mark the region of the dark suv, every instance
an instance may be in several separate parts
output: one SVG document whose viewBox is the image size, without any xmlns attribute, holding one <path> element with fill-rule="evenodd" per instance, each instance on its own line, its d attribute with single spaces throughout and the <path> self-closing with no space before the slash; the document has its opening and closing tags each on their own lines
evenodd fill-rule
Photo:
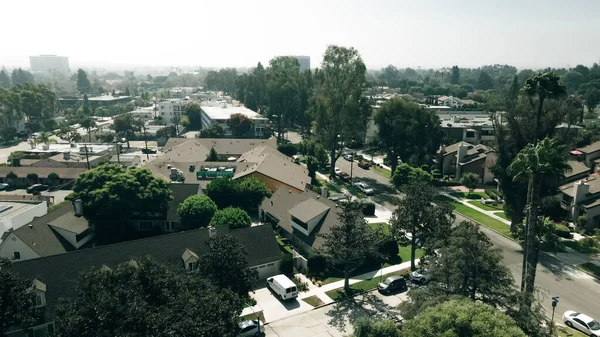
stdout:
<svg viewBox="0 0 600 337">
<path fill-rule="evenodd" d="M 387 294 L 398 291 L 402 291 L 407 289 L 407 284 L 405 279 L 401 276 L 395 275 L 396 276 L 391 276 L 387 278 L 382 282 L 378 284 L 378 288 L 379 292 L 383 294 Z"/>
</svg>

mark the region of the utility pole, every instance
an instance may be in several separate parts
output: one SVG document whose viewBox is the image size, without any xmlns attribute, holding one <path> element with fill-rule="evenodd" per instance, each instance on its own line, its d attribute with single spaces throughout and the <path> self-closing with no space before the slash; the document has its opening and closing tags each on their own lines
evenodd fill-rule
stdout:
<svg viewBox="0 0 600 337">
<path fill-rule="evenodd" d="M 120 166 L 120 158 L 119 154 L 120 152 L 118 140 L 117 138 L 114 142 L 115 144 L 116 151 L 118 163 Z"/>
<path fill-rule="evenodd" d="M 90 170 L 91 169 L 89 160 L 88 149 L 88 144 L 85 144 L 85 150 L 87 165 L 88 170 Z"/>
</svg>

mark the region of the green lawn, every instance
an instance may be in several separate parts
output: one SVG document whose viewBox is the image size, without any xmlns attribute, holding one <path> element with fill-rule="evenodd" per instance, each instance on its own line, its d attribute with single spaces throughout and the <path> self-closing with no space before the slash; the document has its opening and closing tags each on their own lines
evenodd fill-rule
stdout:
<svg viewBox="0 0 600 337">
<path fill-rule="evenodd" d="M 503 210 L 503 206 L 500 204 L 495 204 L 497 205 L 491 204 L 485 204 L 480 201 L 476 201 L 472 200 L 473 201 L 467 201 L 471 204 L 484 210 L 489 211 L 501 211 Z"/>
<path fill-rule="evenodd" d="M 494 213 L 495 215 L 500 217 L 506 220 L 511 221 L 511 219 L 502 211 L 500 212 L 496 212 Z"/>
<path fill-rule="evenodd" d="M 597 265 L 591 262 L 586 262 L 588 263 L 581 264 L 577 266 L 579 268 L 589 272 L 598 277 L 600 277 L 600 266 Z"/>
<path fill-rule="evenodd" d="M 342 193 L 340 188 L 336 186 L 317 176 L 317 178 L 316 178 L 320 185 L 320 186 L 324 186 L 327 187 L 330 194 L 338 194 Z"/>
<path fill-rule="evenodd" d="M 375 172 L 389 179 L 391 179 L 391 177 L 392 175 L 390 170 L 376 166 L 372 166 L 371 169 Z"/>
<path fill-rule="evenodd" d="M 315 295 L 305 298 L 301 299 L 301 300 L 314 307 L 318 307 L 319 306 L 324 305 L 324 303 L 319 297 Z"/>
<path fill-rule="evenodd" d="M 398 245 L 400 261 L 403 262 L 410 261 L 411 249 L 410 245 L 404 246 Z M 379 228 L 385 233 L 389 233 L 389 227 L 387 223 L 370 223 L 369 226 L 374 230 Z M 415 258 L 421 258 L 424 252 L 422 249 L 417 249 L 415 253 Z M 384 267 L 391 265 L 386 263 Z"/>
<path fill-rule="evenodd" d="M 498 220 L 492 218 L 480 212 L 460 203 L 456 202 L 451 199 L 447 197 L 442 195 L 436 196 L 436 201 L 440 202 L 452 202 L 455 211 L 475 221 L 480 223 L 485 226 L 495 230 L 506 236 L 510 238 L 511 236 L 510 230 L 510 226 Z"/>
<path fill-rule="evenodd" d="M 265 321 L 263 311 L 260 311 L 255 314 L 256 313 L 247 314 L 249 315 L 241 316 L 239 319 L 239 321 L 251 320 L 255 320 L 258 314 L 260 321 L 264 323 Z"/>
<path fill-rule="evenodd" d="M 567 327 L 558 327 L 556 328 L 557 336 L 560 337 L 585 337 L 588 336 L 574 329 Z"/>
<path fill-rule="evenodd" d="M 465 199 L 489 199 L 489 196 L 484 192 L 471 192 L 470 194 L 467 192 L 452 192 L 451 195 L 458 198 Z"/>
<path fill-rule="evenodd" d="M 376 288 L 379 283 L 386 278 L 393 275 L 406 275 L 408 272 L 408 268 L 407 270 L 399 271 L 387 274 L 381 276 L 377 275 L 371 279 L 358 282 L 354 284 L 350 287 L 354 293 L 359 293 L 367 291 Z M 327 295 L 334 300 L 342 299 L 345 295 L 342 287 L 336 289 L 326 292 Z"/>
</svg>

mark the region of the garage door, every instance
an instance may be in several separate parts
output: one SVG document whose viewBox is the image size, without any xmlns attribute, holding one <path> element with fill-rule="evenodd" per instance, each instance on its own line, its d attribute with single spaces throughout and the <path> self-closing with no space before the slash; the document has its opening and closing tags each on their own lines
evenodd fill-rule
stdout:
<svg viewBox="0 0 600 337">
<path fill-rule="evenodd" d="M 256 269 L 258 271 L 258 275 L 259 279 L 265 279 L 271 276 L 275 275 L 280 274 L 279 268 L 280 264 L 280 261 L 276 261 L 258 266 Z"/>
</svg>

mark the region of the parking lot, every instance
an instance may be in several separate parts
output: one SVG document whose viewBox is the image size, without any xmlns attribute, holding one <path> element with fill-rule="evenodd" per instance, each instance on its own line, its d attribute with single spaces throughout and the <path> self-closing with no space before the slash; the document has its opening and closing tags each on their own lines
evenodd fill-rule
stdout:
<svg viewBox="0 0 600 337">
<path fill-rule="evenodd" d="M 64 201 L 66 196 L 67 196 L 73 192 L 72 190 L 59 190 L 55 191 L 42 191 L 40 194 L 43 196 L 49 196 L 54 198 L 54 204 L 56 204 L 60 203 Z M 4 191 L 0 191 L 0 195 L 32 195 L 31 193 L 27 193 L 26 189 L 14 189 L 16 190 Z"/>
</svg>

